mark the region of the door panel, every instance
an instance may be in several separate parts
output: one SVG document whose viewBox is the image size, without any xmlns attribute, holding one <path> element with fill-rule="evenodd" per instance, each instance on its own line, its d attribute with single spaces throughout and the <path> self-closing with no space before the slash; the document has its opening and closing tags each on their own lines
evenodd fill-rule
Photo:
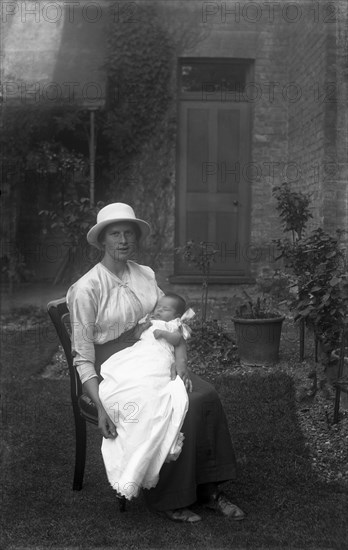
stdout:
<svg viewBox="0 0 348 550">
<path fill-rule="evenodd" d="M 227 110 L 217 109 L 217 148 L 216 153 L 218 165 L 220 168 L 217 179 L 217 192 L 235 193 L 238 194 L 239 176 L 238 164 L 240 157 L 240 143 L 239 139 L 240 127 L 240 110 Z"/>
<path fill-rule="evenodd" d="M 180 127 L 177 170 L 177 198 L 176 241 L 178 246 L 182 246 L 187 240 L 205 241 L 218 250 L 211 272 L 213 276 L 222 277 L 242 276 L 247 274 L 248 268 L 245 251 L 248 244 L 249 222 L 249 189 L 250 183 L 244 175 L 249 175 L 246 166 L 249 160 L 250 126 L 250 106 L 243 103 L 185 100 L 180 102 Z M 200 272 L 176 257 L 176 275 L 193 275 Z"/>
<path fill-rule="evenodd" d="M 209 156 L 209 111 L 205 109 L 198 109 L 189 109 L 187 112 L 187 134 L 189 139 L 187 141 L 187 174 L 186 179 L 188 192 L 201 192 L 205 186 L 202 180 L 202 167 Z"/>
</svg>

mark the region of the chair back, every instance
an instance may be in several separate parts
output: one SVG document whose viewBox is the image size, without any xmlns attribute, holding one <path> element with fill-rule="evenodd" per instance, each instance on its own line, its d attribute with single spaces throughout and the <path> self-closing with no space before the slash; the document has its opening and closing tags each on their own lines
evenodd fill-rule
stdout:
<svg viewBox="0 0 348 550">
<path fill-rule="evenodd" d="M 82 387 L 81 382 L 73 362 L 71 339 L 71 333 L 70 316 L 65 297 L 57 300 L 50 301 L 47 306 L 48 313 L 56 330 L 58 336 L 66 357 L 70 377 L 71 397 L 73 403 L 77 403 L 78 399 L 82 393 Z"/>
</svg>

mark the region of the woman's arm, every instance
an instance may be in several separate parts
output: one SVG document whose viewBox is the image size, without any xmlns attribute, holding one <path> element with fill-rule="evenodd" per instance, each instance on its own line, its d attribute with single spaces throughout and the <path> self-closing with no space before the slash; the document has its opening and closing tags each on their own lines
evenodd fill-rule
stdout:
<svg viewBox="0 0 348 550">
<path fill-rule="evenodd" d="M 192 392 L 193 388 L 191 379 L 189 371 L 187 367 L 187 355 L 186 344 L 185 340 L 181 336 L 181 340 L 175 348 L 175 365 L 177 374 L 181 377 L 183 381 L 188 392 Z"/>
<path fill-rule="evenodd" d="M 99 398 L 99 390 L 98 379 L 95 367 L 95 354 L 93 333 L 96 326 L 96 304 L 92 292 L 88 289 L 77 289 L 73 295 L 68 296 L 68 303 L 70 314 L 72 333 L 72 349 L 74 357 L 74 364 L 81 379 L 83 390 L 90 398 L 96 406 L 98 414 L 98 426 L 102 434 L 106 438 L 116 438 L 116 428 L 108 416 Z"/>
<path fill-rule="evenodd" d="M 117 434 L 115 426 L 107 414 L 103 406 L 99 397 L 99 389 L 98 378 L 95 377 L 90 379 L 83 383 L 83 390 L 92 400 L 97 407 L 98 415 L 98 426 L 102 434 L 106 438 L 115 438 Z"/>
<path fill-rule="evenodd" d="M 88 288 L 75 288 L 68 290 L 67 299 L 70 315 L 70 320 L 72 332 L 71 338 L 72 348 L 72 352 L 74 359 L 74 364 L 80 377 L 82 384 L 92 377 L 97 377 L 95 366 L 94 331 L 96 326 L 96 312 L 97 308 L 95 298 L 93 292 Z"/>
</svg>

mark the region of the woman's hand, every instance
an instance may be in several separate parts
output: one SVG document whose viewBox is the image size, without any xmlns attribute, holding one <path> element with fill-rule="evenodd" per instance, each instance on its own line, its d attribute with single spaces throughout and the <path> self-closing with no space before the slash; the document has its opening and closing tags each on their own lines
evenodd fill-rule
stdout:
<svg viewBox="0 0 348 550">
<path fill-rule="evenodd" d="M 176 376 L 179 375 L 183 381 L 187 392 L 191 393 L 193 390 L 192 379 L 191 381 L 190 373 L 186 366 L 182 366 L 175 364 L 177 363 L 173 363 L 172 362 L 170 376 L 171 374 L 171 380 L 175 380 Z"/>
<path fill-rule="evenodd" d="M 102 434 L 104 438 L 110 438 L 115 439 L 117 435 L 116 427 L 107 414 L 104 408 L 100 407 L 99 409 L 98 407 L 98 427 Z"/>
<path fill-rule="evenodd" d="M 83 391 L 87 394 L 97 407 L 98 415 L 98 426 L 104 438 L 113 438 L 113 439 L 117 436 L 116 427 L 107 414 L 105 410 L 99 397 L 99 391 L 98 380 L 95 376 L 85 382 L 83 385 Z"/>
<path fill-rule="evenodd" d="M 174 365 L 175 371 L 172 364 L 171 371 L 171 378 L 175 379 L 177 373 L 182 379 L 184 383 L 186 389 L 190 394 L 193 390 L 193 387 L 189 371 L 187 367 L 187 359 L 186 346 L 185 342 L 183 338 L 181 338 L 181 341 L 177 347 L 175 347 L 175 363 Z M 175 373 L 175 376 L 172 375 Z"/>
<path fill-rule="evenodd" d="M 177 372 L 183 381 L 187 392 L 191 393 L 193 391 L 193 387 L 191 377 L 190 379 L 190 374 L 187 368 L 182 369 L 178 368 L 180 369 L 177 368 Z"/>
<path fill-rule="evenodd" d="M 148 320 L 143 323 L 137 324 L 134 329 L 134 335 L 135 339 L 139 339 L 143 332 L 149 328 L 152 324 L 151 320 Z"/>
</svg>

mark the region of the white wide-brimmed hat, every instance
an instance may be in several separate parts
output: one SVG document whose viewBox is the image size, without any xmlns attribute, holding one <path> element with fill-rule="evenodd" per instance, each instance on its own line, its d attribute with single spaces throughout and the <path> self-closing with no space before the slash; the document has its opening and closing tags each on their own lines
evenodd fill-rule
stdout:
<svg viewBox="0 0 348 550">
<path fill-rule="evenodd" d="M 87 235 L 87 241 L 92 245 L 99 249 L 103 248 L 98 239 L 101 232 L 107 225 L 118 222 L 130 222 L 134 223 L 138 226 L 141 233 L 141 240 L 145 238 L 150 232 L 150 225 L 143 220 L 136 218 L 134 211 L 130 206 L 124 203 L 113 203 L 106 206 L 100 210 L 97 216 L 97 223 L 89 231 Z"/>
</svg>

